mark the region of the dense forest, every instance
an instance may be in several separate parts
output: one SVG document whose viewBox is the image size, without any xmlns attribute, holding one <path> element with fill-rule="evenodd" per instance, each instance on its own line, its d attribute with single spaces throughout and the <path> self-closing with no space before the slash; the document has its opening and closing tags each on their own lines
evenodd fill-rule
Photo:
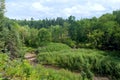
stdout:
<svg viewBox="0 0 120 80">
<path fill-rule="evenodd" d="M 31 20 L 9 20 L 12 22 L 16 22 L 14 23 L 18 24 L 27 31 L 29 27 L 30 28 L 32 32 L 33 30 L 31 29 L 35 29 L 36 31 L 36 33 L 32 34 L 32 37 L 36 37 L 37 38 L 35 42 L 37 42 L 39 40 L 42 31 L 46 33 L 46 35 L 43 34 L 43 36 L 50 36 L 48 37 L 41 37 L 41 40 L 43 39 L 44 40 L 40 42 L 44 42 L 45 39 L 48 42 L 57 42 L 64 43 L 70 46 L 71 47 L 81 48 L 80 47 L 96 48 L 104 50 L 120 50 L 120 30 L 120 10 L 116 10 L 118 11 L 113 11 L 113 13 L 108 13 L 104 14 L 100 17 L 98 18 L 94 17 L 90 19 L 85 19 L 75 20 L 75 17 L 73 16 L 68 17 L 68 19 L 64 19 L 61 17 L 59 17 L 55 19 L 46 19 L 48 18 L 41 20 L 34 20 L 32 17 Z M 23 44 L 26 44 L 28 46 L 35 46 L 36 44 L 36 47 L 39 46 L 40 43 L 34 44 L 30 44 L 32 43 L 26 40 L 24 41 L 27 41 Z M 29 30 L 28 32 L 30 33 Z"/>
<path fill-rule="evenodd" d="M 10 19 L 4 16 L 5 10 L 5 2 L 4 0 L 0 0 L 0 80 L 93 80 L 95 75 L 101 76 L 105 76 L 109 78 L 111 80 L 119 80 L 120 78 L 120 10 L 113 11 L 112 13 L 108 13 L 104 14 L 98 18 L 97 17 L 89 18 L 85 18 L 78 20 L 76 20 L 75 16 L 70 15 L 67 19 L 61 18 L 63 17 L 58 17 L 55 19 L 47 19 L 34 20 L 32 17 L 31 20 L 22 20 Z M 24 55 L 29 52 L 37 55 L 36 59 L 35 64 L 37 64 L 36 66 L 32 65 L 26 60 L 24 59 Z M 62 70 L 47 69 L 42 65 L 48 65 L 53 65 L 64 69 Z M 80 73 L 79 74 L 74 72 L 76 71 Z"/>
</svg>

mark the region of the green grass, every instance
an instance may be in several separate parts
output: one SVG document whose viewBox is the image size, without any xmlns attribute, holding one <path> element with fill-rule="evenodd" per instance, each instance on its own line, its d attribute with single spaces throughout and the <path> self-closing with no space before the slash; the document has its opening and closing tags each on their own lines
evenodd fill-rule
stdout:
<svg viewBox="0 0 120 80">
<path fill-rule="evenodd" d="M 50 43 L 46 46 L 40 47 L 37 49 L 39 52 L 49 52 L 56 51 L 67 50 L 71 48 L 65 44 L 59 43 Z"/>
<path fill-rule="evenodd" d="M 115 80 L 116 79 L 120 79 L 120 58 L 115 56 L 111 56 L 108 54 L 112 54 L 111 53 L 103 51 L 92 49 L 94 50 L 90 49 L 73 49 L 69 50 L 65 50 L 57 51 L 47 52 L 43 52 L 39 53 L 38 58 L 38 62 L 40 62 L 42 64 L 47 64 L 56 65 L 60 67 L 62 67 L 66 69 L 68 69 L 72 71 L 78 70 L 78 71 L 82 73 L 83 71 L 86 74 L 87 78 L 92 78 L 93 76 L 93 74 L 91 73 L 98 74 L 103 76 L 108 75 L 106 76 L 111 76 L 111 78 Z"/>
</svg>

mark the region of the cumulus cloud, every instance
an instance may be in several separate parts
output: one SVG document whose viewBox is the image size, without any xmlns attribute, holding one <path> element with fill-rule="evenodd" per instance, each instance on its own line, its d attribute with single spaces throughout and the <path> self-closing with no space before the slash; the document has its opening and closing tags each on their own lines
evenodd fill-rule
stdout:
<svg viewBox="0 0 120 80">
<path fill-rule="evenodd" d="M 68 16 L 73 15 L 77 15 L 77 16 L 81 15 L 82 18 L 82 16 L 86 17 L 90 17 L 92 13 L 93 15 L 94 13 L 92 12 L 97 12 L 95 13 L 100 12 L 98 13 L 105 11 L 106 9 L 103 5 L 96 3 L 92 4 L 94 3 L 90 4 L 92 3 L 85 3 L 87 4 L 79 5 L 75 5 L 71 7 L 65 8 L 64 11 L 67 17 Z"/>
<path fill-rule="evenodd" d="M 35 3 L 32 3 L 32 8 L 36 10 L 37 11 L 47 12 L 51 10 L 52 10 L 52 8 L 45 6 L 44 6 L 41 4 L 37 2 L 33 2 Z"/>
<path fill-rule="evenodd" d="M 99 17 L 100 16 L 105 13 L 110 12 L 112 12 L 114 10 L 120 9 L 120 0 L 109 0 L 107 3 L 106 0 L 6 0 L 6 10 L 7 8 L 6 16 L 10 18 L 14 18 L 21 19 L 29 18 L 30 19 L 32 17 L 36 19 L 38 19 L 43 18 L 41 19 L 48 17 L 48 18 L 52 18 L 61 17 L 66 18 L 71 15 L 76 16 L 78 18 L 87 18 L 95 16 Z"/>
<path fill-rule="evenodd" d="M 100 4 L 96 3 L 96 4 L 91 5 L 93 4 L 88 4 L 88 7 L 90 11 L 105 11 L 106 10 L 104 6 Z"/>
</svg>

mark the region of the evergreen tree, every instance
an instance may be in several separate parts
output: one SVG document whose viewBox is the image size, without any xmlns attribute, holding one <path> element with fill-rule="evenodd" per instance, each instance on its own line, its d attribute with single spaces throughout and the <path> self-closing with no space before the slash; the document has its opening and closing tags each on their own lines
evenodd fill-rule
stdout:
<svg viewBox="0 0 120 80">
<path fill-rule="evenodd" d="M 3 48 L 4 43 L 3 38 L 3 34 L 4 22 L 4 18 L 5 6 L 5 0 L 0 0 L 0 48 Z"/>
</svg>

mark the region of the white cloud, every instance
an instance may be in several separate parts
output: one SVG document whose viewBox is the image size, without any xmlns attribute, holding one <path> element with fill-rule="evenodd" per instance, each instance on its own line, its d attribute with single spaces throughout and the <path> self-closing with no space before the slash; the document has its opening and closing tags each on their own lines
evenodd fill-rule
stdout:
<svg viewBox="0 0 120 80">
<path fill-rule="evenodd" d="M 41 4 L 37 2 L 33 2 L 35 3 L 32 3 L 32 8 L 38 11 L 41 11 L 46 12 L 51 10 L 52 8 L 45 6 L 44 6 Z"/>
<path fill-rule="evenodd" d="M 120 9 L 120 0 L 107 0 L 109 1 L 103 0 L 6 0 L 6 7 L 7 11 L 6 15 L 7 17 L 21 19 L 30 17 L 34 17 L 36 19 L 49 17 L 50 18 L 55 18 L 59 16 L 60 18 L 60 16 L 65 18 L 71 15 L 73 15 L 79 18 L 85 18 L 96 16 L 98 17 L 103 14 L 108 12 L 112 12 L 114 10 Z"/>
<path fill-rule="evenodd" d="M 76 5 L 69 8 L 65 8 L 64 11 L 66 15 L 66 16 L 75 15 L 80 15 L 81 17 L 84 16 L 88 17 L 92 15 L 90 14 L 93 14 L 93 12 L 101 12 L 106 10 L 105 7 L 99 4 L 95 3 L 96 4 L 87 3 L 86 4 L 80 5 Z"/>
<path fill-rule="evenodd" d="M 89 2 L 87 6 L 90 11 L 105 11 L 106 10 L 104 6 L 100 4 L 97 3 L 93 4 L 89 4 Z"/>
</svg>

